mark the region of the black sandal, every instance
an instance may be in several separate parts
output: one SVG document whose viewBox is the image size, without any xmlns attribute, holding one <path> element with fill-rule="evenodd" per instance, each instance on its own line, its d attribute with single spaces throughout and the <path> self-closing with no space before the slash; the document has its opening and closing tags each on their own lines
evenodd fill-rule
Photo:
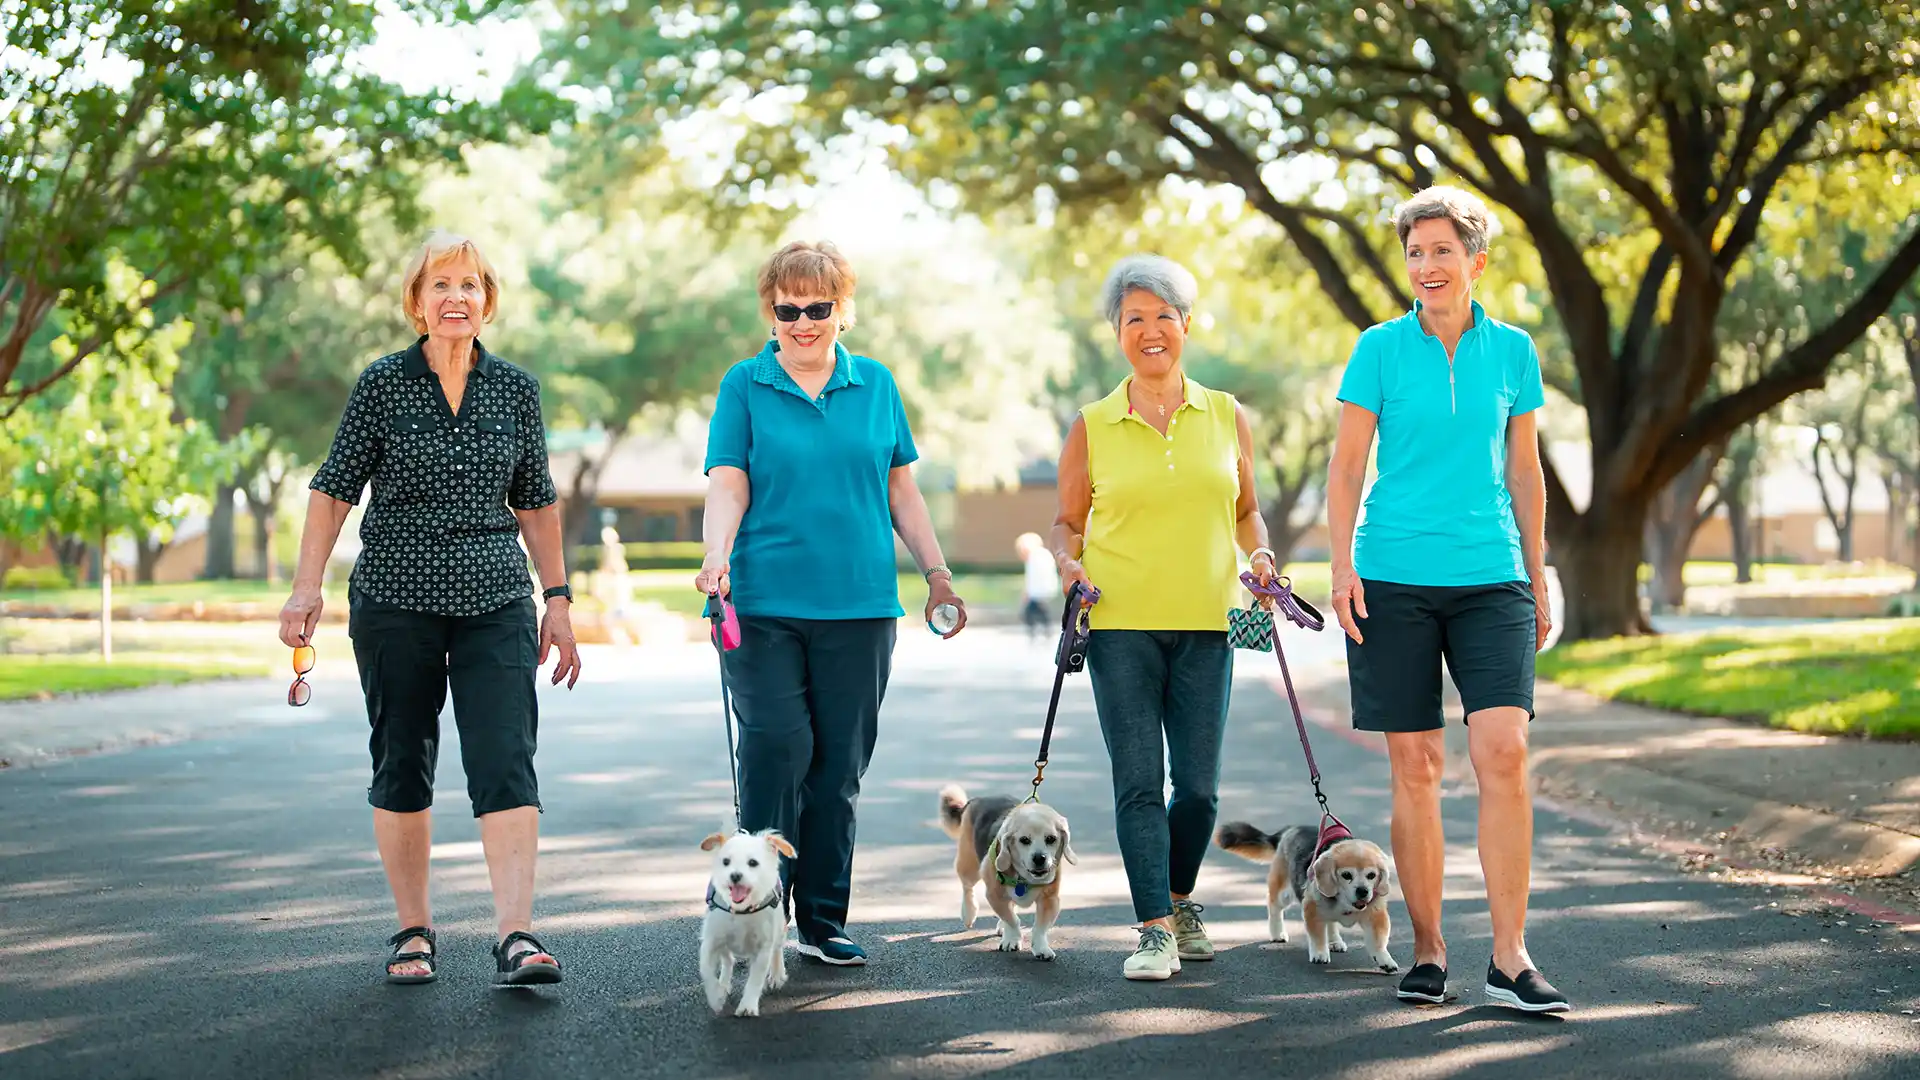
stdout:
<svg viewBox="0 0 1920 1080">
<path fill-rule="evenodd" d="M 514 930 L 492 949 L 497 968 L 495 984 L 505 986 L 521 986 L 562 982 L 562 974 L 557 958 L 550 963 L 530 961 L 531 956 L 540 955 L 552 956 L 530 932 Z M 509 956 L 509 950 L 516 941 L 524 941 L 532 945 L 532 951 L 525 951 Z"/>
<path fill-rule="evenodd" d="M 423 926 L 416 926 L 401 930 L 388 939 L 387 945 L 396 950 L 386 962 L 386 982 L 398 984 L 415 984 L 433 982 L 436 978 L 437 939 L 434 929 Z M 392 971 L 395 964 L 424 961 L 428 969 L 425 974 L 399 974 Z M 417 951 L 397 952 L 403 943 L 414 938 L 422 938 L 428 943 L 429 951 L 424 952 Z"/>
</svg>

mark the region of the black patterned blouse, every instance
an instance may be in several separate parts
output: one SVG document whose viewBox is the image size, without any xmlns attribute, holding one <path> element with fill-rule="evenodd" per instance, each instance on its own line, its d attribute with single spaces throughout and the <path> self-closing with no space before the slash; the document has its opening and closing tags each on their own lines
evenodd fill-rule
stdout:
<svg viewBox="0 0 1920 1080">
<path fill-rule="evenodd" d="M 363 548 L 351 574 L 349 593 L 377 603 L 444 615 L 477 615 L 531 594 L 532 580 L 513 510 L 534 510 L 556 502 L 557 494 L 549 472 L 538 382 L 531 374 L 491 354 L 475 342 L 476 355 L 458 415 L 452 411 L 424 356 L 424 335 L 405 351 L 377 359 L 362 372 L 349 398 L 327 459 L 309 484 L 312 489 L 353 504 L 370 481 L 371 495 L 360 530 Z"/>
</svg>

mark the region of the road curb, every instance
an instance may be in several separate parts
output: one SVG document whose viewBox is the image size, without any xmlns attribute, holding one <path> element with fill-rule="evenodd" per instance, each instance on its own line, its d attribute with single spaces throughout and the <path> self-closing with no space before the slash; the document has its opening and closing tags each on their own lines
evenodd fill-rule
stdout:
<svg viewBox="0 0 1920 1080">
<path fill-rule="evenodd" d="M 1857 867 L 1863 864 L 1900 869 L 1920 863 L 1920 837 L 1812 809 L 1755 798 L 1691 780 L 1683 781 L 1623 763 L 1582 758 L 1574 752 L 1545 750 L 1530 758 L 1536 784 L 1573 782 L 1577 798 L 1534 793 L 1534 805 L 1628 837 L 1651 848 L 1673 855 L 1697 854 L 1702 847 L 1648 833 L 1623 806 L 1657 806 L 1664 817 L 1709 816 L 1718 810 L 1722 820 L 1738 825 L 1744 839 L 1819 859 L 1809 848 L 1808 836 L 1823 837 L 1828 862 Z M 1920 913 L 1893 908 L 1824 886 L 1795 885 L 1806 894 L 1871 919 L 1909 931 L 1920 930 Z M 1336 716 L 1302 701 L 1302 714 L 1314 727 L 1381 756 L 1387 755 L 1384 736 L 1355 730 Z M 1730 868 L 1747 872 L 1768 872 L 1772 869 L 1714 853 L 1716 860 Z M 1288 689 L 1277 671 L 1263 680 L 1285 709 Z M 1835 846 L 1843 849 L 1842 857 L 1832 857 Z"/>
</svg>

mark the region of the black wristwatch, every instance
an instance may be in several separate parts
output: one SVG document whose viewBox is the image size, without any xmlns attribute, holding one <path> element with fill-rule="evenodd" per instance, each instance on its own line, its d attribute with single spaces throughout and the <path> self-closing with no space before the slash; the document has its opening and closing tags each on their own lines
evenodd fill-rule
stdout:
<svg viewBox="0 0 1920 1080">
<path fill-rule="evenodd" d="M 571 602 L 573 595 L 569 584 L 562 584 L 544 590 L 542 599 L 549 600 L 558 597 L 564 598 Z"/>
</svg>

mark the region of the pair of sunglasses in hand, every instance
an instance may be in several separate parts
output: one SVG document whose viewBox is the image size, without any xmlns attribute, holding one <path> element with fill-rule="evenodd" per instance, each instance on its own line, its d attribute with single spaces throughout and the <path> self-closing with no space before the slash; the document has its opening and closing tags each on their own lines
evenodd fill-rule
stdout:
<svg viewBox="0 0 1920 1080">
<path fill-rule="evenodd" d="M 312 645 L 301 645 L 293 650 L 292 661 L 295 678 L 288 691 L 287 700 L 289 705 L 295 707 L 303 706 L 309 702 L 311 694 L 311 686 L 304 677 L 313 670 L 316 662 L 316 652 Z"/>
</svg>

